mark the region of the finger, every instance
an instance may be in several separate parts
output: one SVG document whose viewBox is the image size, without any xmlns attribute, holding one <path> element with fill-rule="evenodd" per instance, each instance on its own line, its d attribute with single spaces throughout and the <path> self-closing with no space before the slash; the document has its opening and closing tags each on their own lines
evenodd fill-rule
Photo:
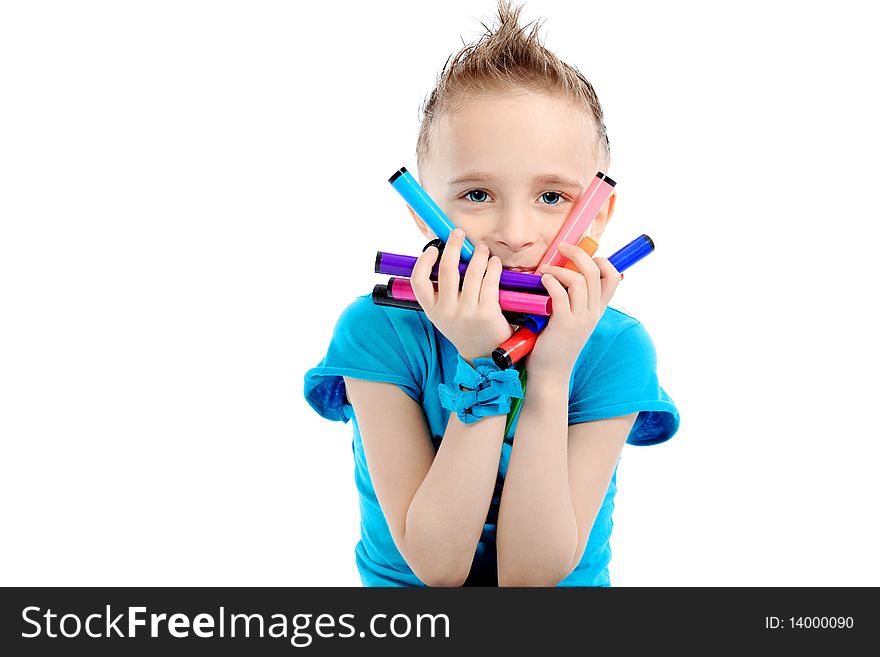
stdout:
<svg viewBox="0 0 880 657">
<path fill-rule="evenodd" d="M 440 260 L 438 275 L 438 301 L 448 300 L 457 302 L 459 298 L 459 290 L 461 279 L 458 267 L 460 260 L 460 253 L 465 233 L 460 229 L 455 229 L 450 235 Z"/>
<path fill-rule="evenodd" d="M 411 286 L 416 297 L 423 310 L 430 313 L 436 304 L 437 295 L 435 291 L 433 282 L 430 279 L 430 273 L 438 257 L 438 249 L 432 245 L 424 251 L 418 258 L 410 276 Z"/>
<path fill-rule="evenodd" d="M 541 274 L 546 273 L 551 274 L 566 288 L 572 313 L 576 314 L 587 312 L 589 307 L 588 292 L 586 281 L 583 275 L 577 272 L 572 271 L 563 267 L 543 265 L 539 270 Z"/>
<path fill-rule="evenodd" d="M 619 283 L 622 279 L 622 274 L 605 258 L 594 258 L 594 261 L 599 269 L 601 274 L 600 282 L 601 286 L 601 298 L 602 308 L 607 307 Z"/>
<path fill-rule="evenodd" d="M 590 312 L 598 313 L 602 313 L 604 309 L 602 305 L 600 274 L 598 266 L 593 263 L 592 268 L 584 276 L 587 284 L 588 294 L 588 308 Z"/>
<path fill-rule="evenodd" d="M 560 282 L 551 274 L 543 274 L 541 280 L 552 301 L 552 313 L 571 314 L 571 309 L 567 292 Z"/>
<path fill-rule="evenodd" d="M 500 278 L 502 270 L 502 264 L 500 258 L 494 256 L 489 259 L 485 276 L 482 281 L 481 289 L 479 299 L 479 304 L 480 308 L 488 311 L 497 312 L 501 312 L 499 297 Z"/>
<path fill-rule="evenodd" d="M 566 242 L 561 242 L 558 247 L 559 253 L 574 264 L 578 272 L 583 274 L 592 267 L 592 257 L 584 250 L 576 246 Z"/>
<path fill-rule="evenodd" d="M 566 244 L 560 244 L 560 253 L 571 260 L 577 267 L 587 284 L 588 300 L 588 309 L 592 312 L 598 312 L 601 308 L 601 294 L 600 271 L 593 258 L 591 257 L 578 247 Z"/>
<path fill-rule="evenodd" d="M 465 274 L 459 302 L 471 308 L 475 308 L 479 302 L 481 285 L 486 269 L 487 262 L 489 258 L 489 252 L 488 247 L 484 244 L 480 244 L 476 249 L 469 263 Z"/>
</svg>

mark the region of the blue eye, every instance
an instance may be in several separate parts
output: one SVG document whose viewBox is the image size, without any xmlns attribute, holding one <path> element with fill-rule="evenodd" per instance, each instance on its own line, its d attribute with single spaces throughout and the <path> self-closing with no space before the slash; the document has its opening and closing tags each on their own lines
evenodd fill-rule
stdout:
<svg viewBox="0 0 880 657">
<path fill-rule="evenodd" d="M 479 189 L 475 189 L 465 193 L 462 198 L 478 204 L 483 204 L 487 202 L 489 198 L 486 191 Z M 541 197 L 546 205 L 558 205 L 563 198 L 561 193 L 551 191 L 543 193 Z"/>
<path fill-rule="evenodd" d="M 477 203 L 483 203 L 486 199 L 487 195 L 484 190 L 471 190 L 465 194 L 465 198 L 466 198 Z M 472 193 L 473 194 L 481 195 L 483 197 L 480 199 L 471 197 Z"/>
</svg>

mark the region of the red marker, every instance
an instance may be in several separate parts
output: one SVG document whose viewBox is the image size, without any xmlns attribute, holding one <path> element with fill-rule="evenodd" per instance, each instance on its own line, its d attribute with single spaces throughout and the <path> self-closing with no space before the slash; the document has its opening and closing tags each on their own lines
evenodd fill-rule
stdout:
<svg viewBox="0 0 880 657">
<path fill-rule="evenodd" d="M 495 364 L 501 369 L 508 369 L 531 351 L 536 343 L 539 334 L 533 332 L 528 329 L 523 327 L 518 330 L 513 336 L 503 343 L 492 352 L 491 356 Z"/>
</svg>

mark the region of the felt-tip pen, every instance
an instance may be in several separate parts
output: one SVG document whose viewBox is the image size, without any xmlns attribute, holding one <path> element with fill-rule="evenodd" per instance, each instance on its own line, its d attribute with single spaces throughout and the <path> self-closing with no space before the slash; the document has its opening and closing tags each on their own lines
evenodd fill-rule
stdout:
<svg viewBox="0 0 880 657">
<path fill-rule="evenodd" d="M 389 178 L 389 182 L 416 214 L 440 240 L 446 243 L 451 233 L 456 227 L 453 223 L 406 169 L 402 167 Z M 474 246 L 465 238 L 462 245 L 460 259 L 468 263 L 474 254 Z"/>
<path fill-rule="evenodd" d="M 414 310 L 424 312 L 418 301 L 412 300 L 396 299 L 390 296 L 387 285 L 382 284 L 378 284 L 374 286 L 372 294 L 372 300 L 374 304 L 383 306 Z M 522 326 L 525 320 L 525 314 L 506 311 L 501 311 L 508 322 L 513 325 Z"/>
<path fill-rule="evenodd" d="M 376 256 L 374 272 L 393 276 L 410 277 L 418 257 L 395 254 L 379 251 Z M 499 289 L 546 294 L 546 290 L 541 282 L 541 276 L 518 271 L 504 270 L 500 274 Z M 437 281 L 439 272 L 439 262 L 433 266 L 430 276 L 431 281 Z M 466 273 L 468 265 L 460 262 L 458 269 L 461 276 Z"/>
<path fill-rule="evenodd" d="M 557 234 L 544 256 L 538 264 L 538 268 L 544 265 L 551 265 L 562 266 L 567 259 L 558 250 L 559 244 L 564 241 L 571 244 L 578 244 L 586 234 L 590 225 L 613 192 L 616 182 L 602 172 L 598 172 L 586 190 L 577 201 L 562 227 Z"/>
<path fill-rule="evenodd" d="M 548 314 L 552 311 L 551 300 L 549 296 L 504 290 L 499 290 L 499 305 L 503 311 L 536 314 Z M 411 284 L 410 279 L 392 277 L 387 284 L 390 296 L 396 299 L 409 300 L 417 300 Z M 433 283 L 434 289 L 437 290 L 437 284 Z"/>
</svg>

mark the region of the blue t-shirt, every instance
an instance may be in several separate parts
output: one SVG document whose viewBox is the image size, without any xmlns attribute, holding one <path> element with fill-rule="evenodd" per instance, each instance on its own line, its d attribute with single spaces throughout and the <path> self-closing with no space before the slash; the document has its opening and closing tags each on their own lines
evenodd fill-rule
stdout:
<svg viewBox="0 0 880 657">
<path fill-rule="evenodd" d="M 358 424 L 347 398 L 342 376 L 396 384 L 421 406 L 436 450 L 442 438 L 451 412 L 440 405 L 438 384 L 453 385 L 457 364 L 457 351 L 422 312 L 374 305 L 369 295 L 360 296 L 347 307 L 338 320 L 325 358 L 305 374 L 304 394 L 309 404 L 325 419 L 354 423 L 353 446 L 356 484 L 360 499 L 361 538 L 355 549 L 357 566 L 364 586 L 425 586 L 410 569 L 394 542 L 371 481 Z M 569 425 L 640 412 L 626 443 L 637 445 L 653 445 L 670 439 L 678 429 L 679 417 L 674 403 L 657 382 L 655 347 L 641 323 L 618 309 L 608 307 L 575 363 L 569 386 Z M 610 484 L 593 526 L 581 562 L 558 586 L 610 586 L 608 567 L 611 557 L 609 542 L 616 485 L 616 466 Z M 498 510 L 516 427 L 515 422 L 504 440 L 495 491 L 466 585 L 497 585 L 495 539 Z"/>
</svg>

